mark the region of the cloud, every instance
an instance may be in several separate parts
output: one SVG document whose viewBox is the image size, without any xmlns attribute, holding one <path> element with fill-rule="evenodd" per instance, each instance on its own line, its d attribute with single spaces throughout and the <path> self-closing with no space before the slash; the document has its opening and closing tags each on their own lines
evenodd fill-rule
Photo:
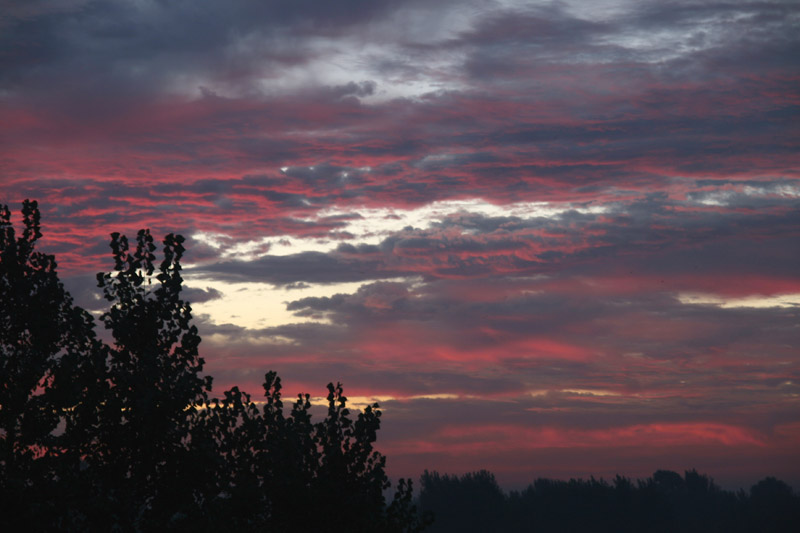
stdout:
<svg viewBox="0 0 800 533">
<path fill-rule="evenodd" d="M 210 300 L 221 298 L 222 294 L 219 290 L 212 288 L 207 288 L 203 289 L 197 288 L 186 288 L 182 293 L 182 299 L 191 303 L 197 303 L 206 302 Z"/>
<path fill-rule="evenodd" d="M 377 261 L 364 261 L 352 260 L 318 252 L 305 252 L 289 256 L 266 256 L 258 260 L 247 262 L 228 262 L 204 266 L 201 272 L 222 280 L 235 280 L 252 279 L 280 285 L 301 282 L 330 283 L 356 281 L 373 278 L 392 277 L 399 273 L 391 270 L 381 270 L 381 264 Z"/>
<path fill-rule="evenodd" d="M 612 473 L 618 464 L 646 476 L 656 468 L 710 467 L 757 474 L 796 458 L 797 330 L 800 261 L 797 122 L 800 80 L 797 8 L 791 2 L 419 2 L 137 2 L 50 1 L 0 4 L 0 199 L 16 209 L 25 197 L 40 200 L 45 235 L 39 249 L 58 255 L 60 273 L 81 306 L 100 311 L 93 274 L 111 268 L 107 236 L 147 228 L 157 237 L 173 232 L 187 236 L 186 299 L 193 303 L 207 365 L 220 387 L 237 384 L 257 393 L 265 370 L 278 369 L 292 393 L 341 379 L 355 396 L 386 398 L 386 444 L 406 476 L 427 468 L 471 470 L 490 466 L 510 480 L 520 464 L 530 465 L 524 475 Z M 614 449 L 617 440 L 637 443 L 622 457 Z M 235 306 L 255 301 L 247 314 Z"/>
</svg>

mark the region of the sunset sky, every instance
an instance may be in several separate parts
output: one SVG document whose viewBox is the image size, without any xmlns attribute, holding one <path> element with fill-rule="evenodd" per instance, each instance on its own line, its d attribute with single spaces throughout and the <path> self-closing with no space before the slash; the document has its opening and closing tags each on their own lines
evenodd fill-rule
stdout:
<svg viewBox="0 0 800 533">
<path fill-rule="evenodd" d="M 40 201 L 45 236 L 39 249 L 56 255 L 63 280 L 80 305 L 94 311 L 104 308 L 93 275 L 112 267 L 107 235 L 147 227 L 159 238 L 171 231 L 188 237 L 184 277 L 216 394 L 236 384 L 258 397 L 266 370 L 280 373 L 288 399 L 300 391 L 323 397 L 326 383 L 339 380 L 357 403 L 378 399 L 384 412 L 379 441 L 391 476 L 418 476 L 426 468 L 454 474 L 489 468 L 505 487 L 520 487 L 537 477 L 646 476 L 658 468 L 707 472 L 725 487 L 740 487 L 770 474 L 800 487 L 800 3 L 790 1 L 574 0 L 555 1 L 307 0 L 166 1 L 0 0 L 0 200 L 17 214 L 25 197 Z"/>
</svg>

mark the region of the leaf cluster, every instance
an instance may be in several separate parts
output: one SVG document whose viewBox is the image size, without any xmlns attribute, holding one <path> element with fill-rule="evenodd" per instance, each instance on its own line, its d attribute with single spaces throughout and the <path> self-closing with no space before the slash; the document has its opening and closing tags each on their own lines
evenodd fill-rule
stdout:
<svg viewBox="0 0 800 533">
<path fill-rule="evenodd" d="M 35 243 L 42 235 L 37 202 L 25 201 L 22 208 L 24 231 L 16 236 L 7 206 L 0 206 L 0 411 L 0 517 L 7 530 L 126 531 L 190 531 L 235 530 L 250 531 L 316 531 L 335 526 L 348 531 L 421 531 L 422 525 L 413 509 L 411 481 L 401 480 L 393 500 L 387 503 L 384 492 L 391 486 L 385 473 L 386 458 L 374 448 L 382 414 L 377 403 L 352 414 L 341 384 L 328 384 L 328 412 L 321 421 L 312 421 L 310 394 L 299 394 L 288 410 L 283 407 L 281 378 L 273 371 L 265 373 L 263 402 L 235 387 L 214 398 L 211 377 L 202 375 L 205 360 L 199 355 L 200 335 L 193 323 L 191 305 L 182 299 L 181 259 L 185 250 L 182 236 L 170 234 L 164 238 L 159 263 L 153 238 L 148 230 L 139 231 L 133 243 L 117 232 L 110 235 L 114 271 L 97 274 L 97 283 L 110 307 L 99 318 L 114 342 L 105 344 L 96 334 L 94 317 L 76 305 L 57 277 L 55 257 L 35 251 Z"/>
</svg>

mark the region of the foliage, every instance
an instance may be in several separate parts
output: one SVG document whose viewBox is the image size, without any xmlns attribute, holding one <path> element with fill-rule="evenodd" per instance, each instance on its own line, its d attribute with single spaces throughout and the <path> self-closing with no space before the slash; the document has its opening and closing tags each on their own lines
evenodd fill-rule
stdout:
<svg viewBox="0 0 800 533">
<path fill-rule="evenodd" d="M 347 531 L 418 531 L 412 527 L 414 515 L 410 500 L 394 501 L 387 509 L 383 494 L 389 484 L 384 472 L 385 458 L 373 449 L 380 423 L 378 405 L 369 406 L 354 419 L 347 408 L 341 385 L 328 384 L 328 415 L 315 425 L 311 420 L 309 395 L 298 395 L 288 416 L 284 416 L 280 378 L 273 372 L 267 372 L 264 385 L 266 400 L 261 409 L 244 393 L 235 388 L 227 392 L 222 400 L 212 400 L 199 415 L 201 432 L 198 437 L 219 459 L 216 464 L 217 471 L 211 476 L 213 487 L 204 506 L 210 515 L 205 519 L 213 521 L 221 517 L 235 517 L 237 527 L 248 529 L 267 526 L 280 530 L 315 531 L 326 528 L 333 516 Z M 262 510 L 257 514 L 242 512 L 241 506 Z M 408 485 L 401 480 L 402 491 Z"/>
<path fill-rule="evenodd" d="M 508 532 L 552 532 L 575 531 L 626 532 L 747 532 L 754 531 L 789 532 L 796 531 L 800 522 L 800 498 L 786 484 L 768 477 L 752 487 L 749 494 L 742 491 L 735 493 L 720 489 L 709 477 L 692 470 L 682 476 L 675 472 L 659 470 L 650 478 L 635 483 L 628 478 L 617 476 L 611 484 L 598 479 L 559 481 L 539 478 L 521 492 L 502 493 L 491 474 L 485 471 L 466 474 L 460 477 L 424 471 L 419 501 L 423 510 L 435 516 L 430 532 L 481 532 L 490 523 L 492 530 Z"/>
<path fill-rule="evenodd" d="M 422 474 L 421 483 L 420 506 L 429 511 L 436 517 L 436 523 L 448 524 L 452 530 L 466 531 L 471 529 L 485 531 L 493 529 L 500 520 L 504 496 L 492 473 L 484 470 L 459 476 L 441 475 L 437 472 L 426 471 Z"/>
<path fill-rule="evenodd" d="M 258 403 L 235 386 L 220 398 L 211 397 L 211 376 L 201 376 L 204 364 L 198 350 L 201 339 L 192 321 L 191 306 L 181 298 L 183 237 L 170 234 L 163 240 L 163 259 L 156 268 L 156 247 L 148 230 L 139 230 L 134 247 L 118 232 L 110 235 L 114 272 L 97 274 L 98 284 L 110 306 L 100 319 L 113 336 L 113 346 L 97 340 L 92 316 L 75 305 L 57 277 L 55 258 L 34 251 L 34 243 L 42 236 L 37 202 L 23 203 L 24 232 L 16 237 L 7 207 L 0 207 L 0 344 L 0 518 L 7 530 L 126 531 L 176 530 L 315 531 L 335 525 L 347 531 L 421 531 L 421 526 L 411 501 L 411 482 L 401 481 L 393 501 L 387 505 L 383 493 L 390 486 L 385 473 L 385 457 L 374 450 L 381 413 L 376 403 L 352 417 L 341 384 L 328 384 L 328 414 L 321 422 L 312 422 L 310 395 L 298 395 L 287 416 L 281 397 L 281 380 L 274 371 L 265 374 L 265 401 Z"/>
<path fill-rule="evenodd" d="M 94 387 L 103 386 L 97 378 L 98 367 L 102 364 L 103 350 L 95 335 L 91 314 L 77 307 L 58 279 L 55 257 L 35 251 L 35 242 L 41 238 L 39 210 L 36 201 L 24 201 L 22 211 L 24 228 L 20 236 L 16 236 L 7 206 L 0 206 L 0 325 L 0 415 L 0 508 L 5 516 L 12 514 L 31 523 L 63 514 L 66 501 L 51 498 L 79 468 L 80 457 L 75 453 L 75 441 L 83 429 L 75 423 L 78 417 L 89 421 L 97 412 L 91 400 Z"/>
<path fill-rule="evenodd" d="M 87 458 L 90 467 L 100 473 L 107 507 L 115 511 L 115 519 L 126 523 L 147 522 L 164 523 L 177 511 L 192 505 L 191 494 L 179 481 L 186 477 L 183 469 L 192 468 L 187 445 L 197 407 L 205 402 L 211 387 L 211 377 L 199 377 L 205 361 L 197 354 L 200 340 L 197 328 L 191 325 L 191 306 L 180 298 L 182 284 L 180 260 L 184 251 L 182 237 L 168 234 L 163 242 L 163 259 L 155 276 L 155 246 L 148 230 L 139 230 L 135 248 L 131 251 L 126 237 L 114 232 L 110 243 L 116 272 L 97 274 L 98 283 L 111 307 L 100 319 L 113 336 L 114 346 L 110 347 L 106 377 L 109 388 L 102 402 L 103 407 L 100 427 Z"/>
</svg>

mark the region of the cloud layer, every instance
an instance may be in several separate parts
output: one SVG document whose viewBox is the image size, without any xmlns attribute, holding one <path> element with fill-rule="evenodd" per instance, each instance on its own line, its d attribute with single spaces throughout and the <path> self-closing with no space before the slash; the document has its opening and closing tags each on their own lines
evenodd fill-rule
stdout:
<svg viewBox="0 0 800 533">
<path fill-rule="evenodd" d="M 798 115 L 800 108 L 800 12 L 794 2 L 580 1 L 344 2 L 105 2 L 55 0 L 34 3 L 0 2 L 0 202 L 14 204 L 35 197 L 43 208 L 45 250 L 56 255 L 70 288 L 84 306 L 96 308 L 92 273 L 109 268 L 107 235 L 150 227 L 155 234 L 178 232 L 190 237 L 186 274 L 209 368 L 220 388 L 238 383 L 256 393 L 267 368 L 280 371 L 290 391 L 322 392 L 325 382 L 342 380 L 352 398 L 380 397 L 386 410 L 382 440 L 392 473 L 415 476 L 425 468 L 454 471 L 492 468 L 506 484 L 522 483 L 536 476 L 647 475 L 657 468 L 696 468 L 734 485 L 769 474 L 799 482 L 800 409 L 800 203 Z"/>
</svg>

